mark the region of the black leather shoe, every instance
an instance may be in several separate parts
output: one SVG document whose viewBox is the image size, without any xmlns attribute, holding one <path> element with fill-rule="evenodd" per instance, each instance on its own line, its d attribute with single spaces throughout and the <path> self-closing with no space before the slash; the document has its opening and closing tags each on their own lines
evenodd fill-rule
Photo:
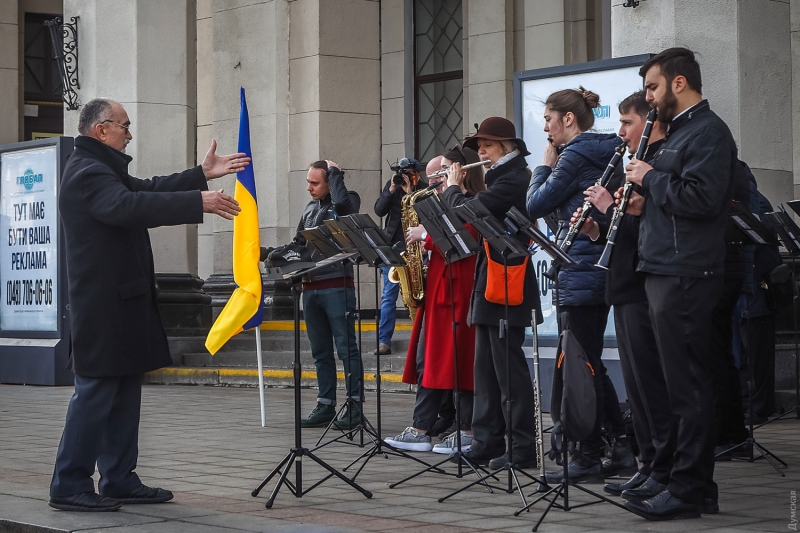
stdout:
<svg viewBox="0 0 800 533">
<path fill-rule="evenodd" d="M 600 461 L 592 459 L 578 452 L 574 455 L 567 468 L 570 482 L 579 482 L 584 481 L 590 483 L 601 483 L 605 480 L 602 471 L 602 465 Z M 563 469 L 558 470 L 546 473 L 546 482 L 551 485 L 563 482 Z"/>
<path fill-rule="evenodd" d="M 119 496 L 114 498 L 124 504 L 148 504 L 163 503 L 173 499 L 173 492 L 164 489 L 149 487 L 143 484 L 129 493 Z"/>
<path fill-rule="evenodd" d="M 649 477 L 638 472 L 627 481 L 623 483 L 611 483 L 604 485 L 603 490 L 607 493 L 616 496 L 620 496 L 621 493 L 626 490 L 637 488 L 647 481 Z"/>
<path fill-rule="evenodd" d="M 614 440 L 608 458 L 603 459 L 602 464 L 602 471 L 605 477 L 618 476 L 627 476 L 635 474 L 639 468 L 631 447 L 627 439 L 618 438 Z"/>
<path fill-rule="evenodd" d="M 520 458 L 515 454 L 513 463 L 514 467 L 522 469 L 529 468 L 533 468 L 537 467 L 537 462 L 536 458 Z M 499 469 L 504 467 L 508 462 L 508 454 L 503 454 L 503 455 L 492 459 L 488 464 L 490 469 Z"/>
<path fill-rule="evenodd" d="M 704 502 L 701 508 L 701 514 L 719 514 L 719 509 L 718 500 L 714 498 L 704 498 Z"/>
<path fill-rule="evenodd" d="M 658 482 L 651 478 L 649 478 L 644 482 L 639 487 L 622 491 L 621 496 L 626 500 L 639 502 L 653 498 L 667 489 L 666 485 Z"/>
<path fill-rule="evenodd" d="M 462 453 L 461 456 L 470 462 L 473 466 L 488 466 L 492 458 L 486 456 L 480 455 L 472 450 L 467 451 Z M 455 463 L 459 462 L 458 456 L 454 453 L 449 456 L 449 461 Z"/>
<path fill-rule="evenodd" d="M 48 503 L 49 506 L 60 510 L 90 512 L 106 512 L 117 511 L 122 506 L 122 502 L 117 499 L 105 497 L 93 492 L 87 492 L 60 498 L 51 497 Z"/>
<path fill-rule="evenodd" d="M 650 499 L 638 502 L 629 501 L 625 503 L 625 507 L 632 512 L 648 520 L 658 521 L 663 520 L 696 518 L 700 517 L 700 506 L 685 502 L 672 495 L 668 490 L 664 490 L 656 496 Z"/>
</svg>

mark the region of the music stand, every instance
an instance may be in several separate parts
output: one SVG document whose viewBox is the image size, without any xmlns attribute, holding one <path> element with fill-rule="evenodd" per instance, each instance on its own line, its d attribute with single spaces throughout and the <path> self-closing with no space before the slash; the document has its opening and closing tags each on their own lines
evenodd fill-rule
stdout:
<svg viewBox="0 0 800 533">
<path fill-rule="evenodd" d="M 751 357 L 749 327 L 749 312 L 745 310 L 745 334 L 748 340 L 744 350 L 748 360 L 748 395 L 749 413 L 748 418 L 749 434 L 746 440 L 715 455 L 716 458 L 739 448 L 747 450 L 749 446 L 749 458 L 740 458 L 752 463 L 759 459 L 766 459 L 781 476 L 786 476 L 770 456 L 774 458 L 786 468 L 787 464 L 756 441 L 754 433 L 753 414 L 753 393 L 754 385 L 753 366 Z M 738 238 L 743 243 L 759 245 L 775 244 L 775 237 L 767 227 L 737 201 L 733 205 L 727 219 L 728 233 L 732 238 Z M 746 262 L 743 254 L 743 267 L 746 275 Z M 760 453 L 760 457 L 754 457 L 754 449 Z"/>
<path fill-rule="evenodd" d="M 366 264 L 376 269 L 375 298 L 379 303 L 379 292 L 377 280 L 377 270 L 382 266 L 405 266 L 406 262 L 386 239 L 383 232 L 375 223 L 369 215 L 356 213 L 334 220 L 326 220 L 325 224 L 331 228 L 331 233 L 338 242 L 347 242 Z M 367 426 L 373 433 L 373 446 L 342 469 L 346 471 L 363 459 L 364 460 L 351 479 L 355 480 L 371 458 L 381 453 L 386 459 L 390 455 L 400 456 L 417 462 L 428 467 L 428 463 L 410 455 L 386 443 L 382 438 L 381 391 L 381 375 L 380 350 L 377 350 L 376 361 L 376 419 L 377 429 Z M 380 342 L 377 333 L 380 320 L 380 308 L 376 304 L 376 344 Z"/>
<path fill-rule="evenodd" d="M 518 241 L 516 237 L 508 234 L 502 223 L 477 199 L 472 199 L 455 208 L 456 213 L 462 221 L 470 224 L 490 245 L 503 256 L 505 298 L 504 319 L 499 320 L 499 334 L 505 341 L 506 368 L 509 369 L 508 306 L 508 258 L 528 257 L 527 248 Z M 528 504 L 523 489 L 533 483 L 541 482 L 517 466 L 513 461 L 512 430 L 512 395 L 510 375 L 507 371 L 505 378 L 506 382 L 506 450 L 508 462 L 500 468 L 488 473 L 463 487 L 439 499 L 440 503 L 475 485 L 480 484 L 510 493 L 517 491 L 524 505 Z M 489 485 L 486 479 L 493 478 L 497 479 L 496 475 L 504 470 L 508 472 L 507 486 L 503 487 Z M 530 479 L 531 483 L 523 485 L 519 482 L 519 473 Z"/>
<path fill-rule="evenodd" d="M 463 477 L 462 467 L 465 463 L 476 475 L 480 476 L 475 466 L 464 457 L 461 448 L 461 414 L 459 378 L 457 328 L 461 324 L 456 321 L 452 268 L 453 263 L 476 254 L 481 247 L 450 207 L 433 196 L 416 203 L 413 207 L 426 231 L 431 237 L 435 246 L 447 265 L 448 279 L 451 298 L 450 310 L 451 309 L 454 378 L 453 399 L 456 411 L 456 450 L 455 455 L 458 459 L 458 469 L 456 475 L 439 469 L 442 464 L 450 461 L 450 456 L 397 482 L 388 486 L 394 488 L 424 473 L 432 471 L 448 475 L 454 475 L 458 478 Z"/>
<path fill-rule="evenodd" d="M 331 257 L 343 252 L 352 254 L 346 260 L 352 261 L 357 267 L 360 258 L 348 241 L 343 244 L 334 238 L 330 228 L 325 224 L 300 231 L 307 243 L 326 257 Z M 348 432 L 342 431 L 343 435 L 322 445 L 320 443 L 339 418 L 342 412 L 352 408 L 354 400 L 348 394 L 344 403 L 336 412 L 334 417 L 327 425 L 316 443 L 315 450 L 337 441 L 344 437 L 352 441 L 356 432 L 360 435 L 358 447 L 364 447 L 364 425 L 369 423 L 364 415 L 363 406 L 365 402 L 364 376 L 362 371 L 356 378 L 360 386 L 361 393 L 360 400 L 362 407 L 359 411 L 359 421 L 356 426 L 348 428 Z M 353 376 L 349 366 L 349 358 L 347 358 L 347 367 L 345 368 L 346 380 L 352 385 Z M 351 328 L 347 322 L 349 313 L 345 310 L 344 318 L 348 341 L 348 347 Z M 360 322 L 360 298 L 357 298 L 357 308 L 356 312 Z M 360 276 L 357 275 L 357 294 L 360 295 Z M 343 288 L 346 283 L 344 269 L 343 271 Z M 361 357 L 361 345 L 359 341 L 359 357 Z M 348 388 L 352 390 L 352 386 Z"/>
<path fill-rule="evenodd" d="M 294 356 L 293 367 L 295 410 L 294 414 L 295 422 L 295 443 L 289 452 L 262 482 L 250 493 L 253 497 L 257 496 L 265 485 L 279 472 L 281 473 L 277 483 L 265 505 L 267 509 L 271 508 L 280 489 L 285 484 L 296 498 L 300 498 L 318 486 L 331 477 L 335 476 L 363 494 L 366 498 L 372 498 L 372 493 L 366 490 L 318 457 L 310 450 L 302 446 L 301 427 L 301 374 L 300 351 L 300 285 L 303 275 L 326 266 L 349 258 L 352 254 L 342 253 L 323 260 L 310 267 L 302 268 L 299 262 L 283 268 L 267 268 L 266 279 L 275 280 L 291 280 L 294 309 Z M 302 459 L 305 455 L 328 471 L 330 474 L 307 489 L 303 489 Z M 296 475 L 294 484 L 286 478 L 293 464 L 295 465 Z"/>
<path fill-rule="evenodd" d="M 565 438 L 562 444 L 562 458 L 563 480 L 554 487 L 549 487 L 544 471 L 543 458 L 540 470 L 542 478 L 538 490 L 540 494 L 537 498 L 516 511 L 513 515 L 518 516 L 524 511 L 528 511 L 532 506 L 541 501 L 547 501 L 548 505 L 531 531 L 535 532 L 553 507 L 568 511 L 578 508 L 606 502 L 629 512 L 624 506 L 600 494 L 583 487 L 569 479 L 568 468 L 568 443 Z M 505 224 L 512 233 L 520 232 L 530 238 L 553 259 L 555 270 L 554 279 L 556 296 L 558 288 L 558 271 L 565 266 L 573 266 L 577 263 L 544 235 L 540 230 L 517 209 L 513 208 L 507 214 Z M 576 505 L 569 505 L 569 486 L 574 487 L 598 499 Z M 537 325 L 534 321 L 532 328 L 534 337 L 534 363 L 537 370 L 536 378 L 538 383 L 538 346 L 536 329 Z M 557 502 L 559 497 L 563 498 L 563 505 Z M 552 494 L 552 499 L 547 498 Z"/>
<path fill-rule="evenodd" d="M 798 334 L 797 297 L 796 270 L 797 258 L 800 253 L 800 229 L 782 205 L 779 211 L 765 214 L 775 224 L 774 228 L 781 242 L 789 253 L 792 259 L 793 324 L 795 371 L 796 406 L 772 420 L 781 419 L 794 412 L 796 419 L 800 419 L 800 352 Z M 797 201 L 786 202 L 796 213 L 800 214 L 800 207 Z"/>
</svg>

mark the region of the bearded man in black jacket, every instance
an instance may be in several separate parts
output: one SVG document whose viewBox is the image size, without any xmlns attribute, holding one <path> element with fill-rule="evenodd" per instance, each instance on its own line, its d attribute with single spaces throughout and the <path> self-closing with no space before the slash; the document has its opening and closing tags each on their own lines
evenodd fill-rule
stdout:
<svg viewBox="0 0 800 533">
<path fill-rule="evenodd" d="M 641 68 L 648 100 L 658 111 L 658 120 L 669 125 L 665 142 L 650 163 L 634 160 L 626 166 L 626 179 L 642 187 L 645 193 L 645 204 L 640 226 L 638 270 L 646 274 L 645 284 L 651 318 L 665 375 L 671 410 L 677 425 L 674 463 L 667 488 L 653 498 L 639 502 L 627 501 L 626 508 L 650 520 L 698 517 L 701 512 L 718 512 L 717 487 L 713 480 L 715 432 L 710 338 L 713 310 L 722 293 L 726 249 L 724 237 L 727 217 L 733 194 L 733 172 L 738 161 L 736 145 L 728 127 L 710 108 L 707 100 L 703 100 L 700 69 L 692 51 L 682 48 L 671 48 L 651 58 Z"/>
<path fill-rule="evenodd" d="M 207 181 L 242 170 L 251 160 L 242 153 L 217 157 L 215 140 L 201 165 L 174 175 L 144 180 L 129 176 L 127 168 L 132 159 L 124 150 L 132 138 L 128 115 L 119 103 L 99 97 L 85 104 L 80 114 L 75 149 L 64 170 L 59 197 L 59 208 L 64 229 L 71 313 L 72 353 L 75 389 L 67 411 L 65 427 L 58 450 L 50 492 L 49 506 L 64 510 L 89 511 L 116 511 L 122 504 L 159 503 L 173 499 L 170 491 L 144 486 L 135 472 L 137 462 L 142 373 L 173 364 L 157 306 L 157 291 L 148 228 L 203 222 L 203 213 L 213 213 L 229 220 L 240 212 L 237 201 L 219 191 L 207 191 Z M 95 463 L 100 474 L 99 495 L 94 489 Z"/>
</svg>

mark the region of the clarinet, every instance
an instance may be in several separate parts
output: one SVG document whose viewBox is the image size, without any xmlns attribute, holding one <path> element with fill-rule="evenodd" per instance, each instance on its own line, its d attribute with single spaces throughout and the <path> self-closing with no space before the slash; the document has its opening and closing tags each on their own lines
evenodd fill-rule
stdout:
<svg viewBox="0 0 800 533">
<path fill-rule="evenodd" d="M 571 224 L 564 240 L 559 247 L 566 255 L 571 248 L 583 225 L 588 217 L 593 206 L 587 199 L 582 206 L 582 211 L 575 223 Z M 615 152 L 602 175 L 595 184 L 600 186 L 605 187 L 610 179 L 619 163 L 623 158 L 625 151 L 625 144 L 616 147 Z M 556 274 L 556 267 L 554 262 L 543 276 L 553 280 Z"/>
<path fill-rule="evenodd" d="M 619 204 L 614 210 L 607 235 L 607 241 L 602 254 L 595 266 L 608 270 L 611 256 L 618 232 L 620 221 L 627 207 L 632 191 L 632 182 L 626 181 L 623 190 L 622 197 Z M 647 116 L 647 121 L 645 126 L 636 152 L 635 159 L 642 160 L 646 152 L 651 132 L 657 117 L 657 113 L 656 109 L 652 109 Z"/>
</svg>

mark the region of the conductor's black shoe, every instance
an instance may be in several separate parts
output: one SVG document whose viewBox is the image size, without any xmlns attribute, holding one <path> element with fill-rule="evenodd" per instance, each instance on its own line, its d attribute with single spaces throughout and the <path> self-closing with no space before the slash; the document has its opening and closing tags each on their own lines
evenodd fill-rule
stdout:
<svg viewBox="0 0 800 533">
<path fill-rule="evenodd" d="M 51 497 L 48 503 L 49 506 L 60 510 L 90 512 L 104 512 L 117 511 L 122 506 L 122 502 L 117 499 L 105 497 L 93 492 L 87 492 L 60 498 Z"/>
<path fill-rule="evenodd" d="M 492 458 L 480 455 L 470 450 L 462 453 L 461 456 L 475 466 L 488 466 Z M 449 461 L 454 463 L 458 463 L 459 459 L 457 454 L 455 452 L 448 457 Z"/>
<path fill-rule="evenodd" d="M 616 476 L 626 476 L 634 474 L 638 468 L 637 462 L 630 445 L 627 439 L 615 439 L 609 454 L 610 457 L 602 459 L 602 471 L 605 477 Z"/>
<path fill-rule="evenodd" d="M 536 458 L 520 457 L 514 454 L 513 459 L 513 465 L 517 468 L 523 469 L 528 468 L 536 468 L 538 465 Z M 504 467 L 508 462 L 508 454 L 503 454 L 503 455 L 492 459 L 488 465 L 490 469 L 499 469 Z"/>
<path fill-rule="evenodd" d="M 567 469 L 570 482 L 602 483 L 605 480 L 602 472 L 602 465 L 599 459 L 595 459 L 587 456 L 579 452 L 573 454 L 572 459 L 568 464 Z M 546 473 L 546 482 L 551 485 L 563 482 L 563 469 L 558 470 Z"/>
<path fill-rule="evenodd" d="M 349 403 L 344 413 L 334 422 L 334 426 L 339 429 L 346 430 L 356 427 L 361 423 L 361 417 L 362 419 L 360 403 L 354 401 Z M 364 419 L 366 422 L 366 418 L 364 415 Z"/>
<path fill-rule="evenodd" d="M 625 503 L 625 507 L 632 512 L 646 519 L 656 521 L 662 520 L 695 518 L 700 517 L 700 506 L 683 501 L 673 495 L 666 489 L 653 498 L 639 502 L 635 502 L 629 501 Z"/>
<path fill-rule="evenodd" d="M 649 478 L 638 487 L 622 491 L 621 495 L 625 500 L 640 502 L 655 497 L 667 489 L 667 485 L 661 483 L 652 478 Z"/>
<path fill-rule="evenodd" d="M 335 406 L 318 403 L 307 418 L 301 420 L 301 428 L 308 428 L 325 427 L 335 418 L 336 414 Z"/>
<path fill-rule="evenodd" d="M 623 491 L 636 488 L 640 486 L 647 481 L 649 477 L 638 472 L 627 481 L 623 483 L 611 483 L 605 484 L 603 490 L 607 493 L 616 496 L 620 496 Z"/>
<path fill-rule="evenodd" d="M 708 498 L 704 498 L 704 502 L 701 508 L 701 514 L 719 514 L 719 506 L 717 498 L 710 498 L 706 497 Z"/>
<path fill-rule="evenodd" d="M 126 494 L 114 497 L 123 504 L 150 504 L 163 503 L 173 499 L 173 494 L 171 491 L 159 488 L 149 487 L 143 484 L 137 488 Z"/>
</svg>

